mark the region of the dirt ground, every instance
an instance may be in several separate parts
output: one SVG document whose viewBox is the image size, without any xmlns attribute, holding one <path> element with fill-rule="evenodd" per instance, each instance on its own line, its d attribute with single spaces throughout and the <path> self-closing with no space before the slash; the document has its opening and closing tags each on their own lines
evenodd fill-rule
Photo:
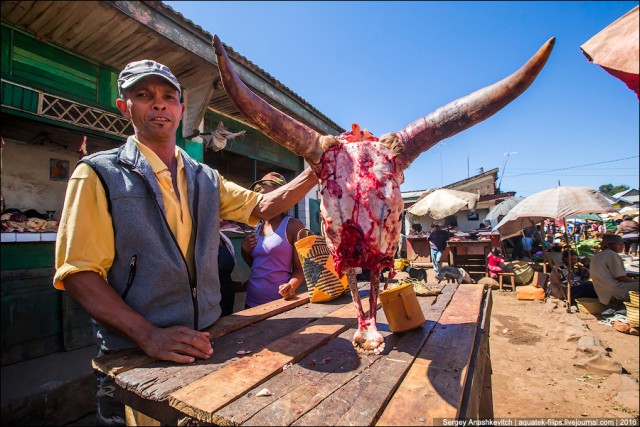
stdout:
<svg viewBox="0 0 640 427">
<path fill-rule="evenodd" d="M 495 417 L 554 418 L 619 418 L 638 417 L 638 382 L 639 368 L 638 337 L 616 331 L 613 327 L 601 324 L 596 317 L 579 313 L 568 313 L 562 304 L 556 300 L 542 301 L 519 301 L 512 292 L 501 292 L 494 290 L 490 338 L 490 349 L 493 368 L 493 393 Z"/>
<path fill-rule="evenodd" d="M 610 326 L 599 324 L 599 319 L 591 315 L 577 312 L 567 313 L 564 303 L 553 298 L 546 302 L 517 300 L 515 292 L 492 290 L 492 306 L 490 336 L 490 350 L 492 365 L 492 386 L 495 418 L 635 418 L 630 425 L 638 425 L 639 377 L 639 337 L 619 332 Z M 433 269 L 426 269 L 428 283 L 434 281 Z"/>
</svg>

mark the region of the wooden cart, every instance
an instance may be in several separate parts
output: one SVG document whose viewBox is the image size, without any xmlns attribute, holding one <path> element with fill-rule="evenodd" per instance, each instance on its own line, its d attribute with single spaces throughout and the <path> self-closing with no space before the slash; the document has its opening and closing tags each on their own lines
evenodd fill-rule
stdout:
<svg viewBox="0 0 640 427">
<path fill-rule="evenodd" d="M 209 423 L 227 425 L 425 425 L 443 424 L 442 419 L 477 418 L 492 419 L 491 369 L 488 337 L 492 295 L 481 286 L 447 283 L 438 297 L 418 297 L 426 318 L 421 327 L 401 334 L 391 334 L 383 310 L 378 311 L 378 325 L 387 345 L 381 355 L 357 355 L 351 344 L 356 322 L 354 305 L 348 293 L 329 303 L 310 304 L 308 292 L 292 302 L 280 300 L 240 312 L 221 319 L 207 330 L 213 334 L 214 356 L 186 365 L 151 360 L 138 350 L 128 350 L 94 359 L 94 367 L 116 378 L 116 396 L 126 404 L 127 424 L 132 425 L 200 425 Z M 367 288 L 362 282 L 363 307 L 368 307 Z M 272 395 L 258 398 L 257 393 L 266 387 Z"/>
</svg>

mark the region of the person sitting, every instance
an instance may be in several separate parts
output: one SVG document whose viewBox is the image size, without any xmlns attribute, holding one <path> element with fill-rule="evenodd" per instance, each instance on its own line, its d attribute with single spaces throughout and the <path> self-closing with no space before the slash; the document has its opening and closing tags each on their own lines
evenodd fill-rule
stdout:
<svg viewBox="0 0 640 427">
<path fill-rule="evenodd" d="M 558 298 L 562 297 L 566 300 L 567 290 L 567 285 L 570 280 L 571 286 L 571 305 L 577 298 L 598 298 L 593 283 L 589 280 L 590 276 L 590 270 L 579 262 L 578 254 L 573 250 L 570 251 L 566 250 L 562 252 L 562 263 L 552 271 L 550 281 L 552 285 L 548 291 L 549 294 Z"/>
<path fill-rule="evenodd" d="M 608 305 L 615 300 L 629 301 L 629 291 L 633 291 L 638 292 L 640 287 L 639 281 L 631 278 L 627 275 L 622 258 L 619 254 L 624 250 L 624 241 L 622 237 L 615 234 L 605 233 L 602 238 L 601 243 L 601 251 L 592 257 L 590 271 L 593 284 L 598 297 L 602 304 Z"/>
<path fill-rule="evenodd" d="M 488 261 L 488 271 L 491 278 L 497 279 L 500 273 L 504 272 L 504 266 L 505 260 L 502 256 L 501 250 L 498 248 L 493 248 L 491 252 L 487 255 Z"/>
<path fill-rule="evenodd" d="M 624 253 L 633 257 L 637 256 L 640 226 L 638 222 L 633 221 L 629 215 L 624 215 L 623 220 L 617 227 L 616 233 L 622 236 L 625 246 Z"/>
<path fill-rule="evenodd" d="M 251 268 L 251 273 L 246 283 L 247 287 L 246 307 L 250 308 L 281 298 L 290 299 L 295 296 L 295 291 L 304 283 L 304 273 L 301 263 L 294 246 L 299 231 L 304 228 L 304 224 L 299 220 L 290 216 L 286 212 L 282 213 L 269 220 L 262 221 L 256 226 L 255 233 L 243 239 L 241 246 L 241 253 L 244 260 Z M 253 183 L 249 189 L 260 193 L 266 194 L 286 184 L 286 180 L 280 173 L 270 172 L 260 180 Z"/>
</svg>

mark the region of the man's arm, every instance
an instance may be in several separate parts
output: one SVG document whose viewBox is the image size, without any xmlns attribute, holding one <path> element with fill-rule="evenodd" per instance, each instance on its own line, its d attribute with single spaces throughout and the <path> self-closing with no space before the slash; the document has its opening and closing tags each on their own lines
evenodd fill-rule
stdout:
<svg viewBox="0 0 640 427">
<path fill-rule="evenodd" d="M 133 341 L 149 356 L 155 359 L 173 361 L 179 363 L 192 363 L 195 357 L 206 359 L 210 357 L 213 352 L 209 339 L 209 334 L 205 332 L 200 332 L 184 327 L 159 328 L 155 326 L 126 304 L 117 292 L 97 273 L 89 271 L 84 271 L 71 274 L 64 279 L 65 291 L 76 302 L 94 319 L 99 323 L 125 336 Z"/>
<path fill-rule="evenodd" d="M 318 184 L 318 180 L 315 174 L 311 168 L 307 168 L 303 172 L 290 182 L 283 186 L 263 195 L 262 199 L 254 208 L 251 215 L 260 219 L 266 220 L 270 219 L 279 214 L 288 210 L 293 206 Z"/>
</svg>

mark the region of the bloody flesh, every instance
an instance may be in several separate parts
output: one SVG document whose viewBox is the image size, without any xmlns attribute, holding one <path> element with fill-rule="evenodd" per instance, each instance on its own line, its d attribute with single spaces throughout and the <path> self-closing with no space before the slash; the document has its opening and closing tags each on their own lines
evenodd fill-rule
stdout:
<svg viewBox="0 0 640 427">
<path fill-rule="evenodd" d="M 393 269 L 393 262 L 400 234 L 400 218 L 403 207 L 403 203 L 399 187 L 404 178 L 402 171 L 396 166 L 394 153 L 367 131 L 360 132 L 358 125 L 353 125 L 353 130 L 340 135 L 338 139 L 341 143 L 330 148 L 324 153 L 318 175 L 322 185 L 321 211 L 325 227 L 325 232 L 338 274 L 344 274 L 348 268 L 360 267 L 378 272 L 385 268 Z"/>
</svg>

